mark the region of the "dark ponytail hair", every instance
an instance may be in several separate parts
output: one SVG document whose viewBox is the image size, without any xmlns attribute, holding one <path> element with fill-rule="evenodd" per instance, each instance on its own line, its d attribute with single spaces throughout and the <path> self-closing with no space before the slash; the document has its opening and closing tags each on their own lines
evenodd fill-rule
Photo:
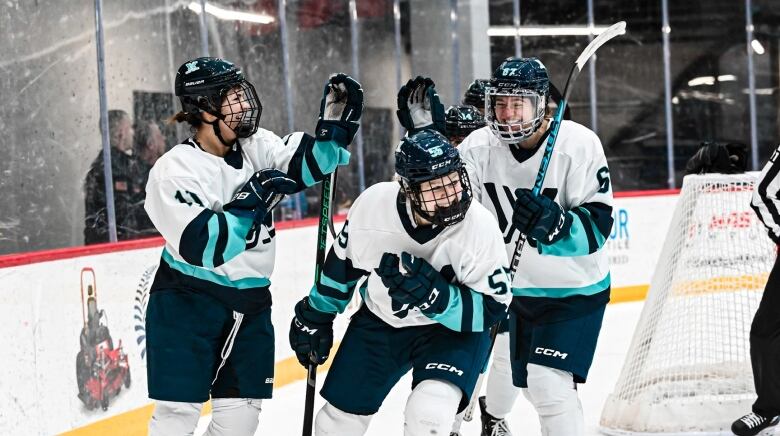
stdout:
<svg viewBox="0 0 780 436">
<path fill-rule="evenodd" d="M 203 122 L 199 114 L 181 111 L 168 118 L 166 121 L 167 124 L 172 124 L 185 122 L 189 124 L 192 128 L 198 128 Z"/>
</svg>

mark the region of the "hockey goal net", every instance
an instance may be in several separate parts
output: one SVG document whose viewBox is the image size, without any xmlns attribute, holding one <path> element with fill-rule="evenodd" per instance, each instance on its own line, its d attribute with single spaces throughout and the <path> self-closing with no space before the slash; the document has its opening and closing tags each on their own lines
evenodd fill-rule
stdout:
<svg viewBox="0 0 780 436">
<path fill-rule="evenodd" d="M 755 398 L 749 351 L 749 329 L 775 258 L 775 248 L 750 206 L 751 195 L 759 173 L 747 173 L 736 175 L 709 174 L 685 176 L 679 198 L 635 333 L 615 389 L 605 403 L 600 424 L 602 432 L 612 435 L 649 434 L 728 434 L 731 422 L 749 411 Z"/>
</svg>

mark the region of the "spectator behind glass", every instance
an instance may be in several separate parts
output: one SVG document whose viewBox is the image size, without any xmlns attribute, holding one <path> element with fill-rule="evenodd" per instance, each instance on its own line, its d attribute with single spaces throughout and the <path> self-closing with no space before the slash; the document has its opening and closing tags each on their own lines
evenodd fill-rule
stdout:
<svg viewBox="0 0 780 436">
<path fill-rule="evenodd" d="M 138 186 L 134 175 L 138 170 L 137 160 L 133 157 L 134 131 L 130 118 L 126 112 L 121 110 L 109 110 L 108 115 L 109 138 L 111 149 L 111 162 L 116 219 L 117 235 L 119 240 L 131 239 L 137 236 L 136 216 L 133 212 L 134 197 L 138 196 L 143 194 L 143 186 Z M 91 244 L 109 241 L 108 228 L 108 219 L 106 201 L 102 149 L 93 162 L 86 176 L 84 185 L 85 197 L 85 244 Z"/>
<path fill-rule="evenodd" d="M 154 164 L 166 151 L 166 142 L 159 125 L 156 121 L 145 119 L 137 123 L 135 129 L 135 139 L 134 154 L 137 158 L 138 171 L 135 172 L 135 186 L 140 187 L 140 192 L 133 197 L 133 210 L 138 238 L 159 235 L 144 208 L 145 196 L 145 188 L 151 168 Z"/>
</svg>

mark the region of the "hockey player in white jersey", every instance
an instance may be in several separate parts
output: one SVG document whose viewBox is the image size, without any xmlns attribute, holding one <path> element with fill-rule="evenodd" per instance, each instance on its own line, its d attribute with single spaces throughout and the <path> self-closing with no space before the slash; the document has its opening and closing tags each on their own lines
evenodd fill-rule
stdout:
<svg viewBox="0 0 780 436">
<path fill-rule="evenodd" d="M 213 413 L 206 435 L 253 435 L 257 429 L 261 400 L 272 396 L 274 360 L 274 335 L 270 317 L 271 295 L 269 289 L 274 263 L 274 231 L 271 210 L 283 196 L 312 186 L 349 160 L 346 148 L 357 130 L 363 104 L 361 85 L 342 73 L 329 78 L 321 104 L 316 138 L 300 132 L 289 135 L 284 141 L 271 132 L 258 127 L 262 107 L 253 86 L 246 80 L 241 69 L 227 61 L 215 58 L 197 58 L 183 64 L 176 74 L 175 91 L 183 107 L 173 120 L 190 123 L 195 134 L 160 157 L 149 174 L 145 209 L 166 243 L 151 290 L 146 316 L 147 367 L 149 396 L 157 402 L 149 427 L 150 436 L 192 434 L 199 420 L 202 403 L 211 398 Z"/>
<path fill-rule="evenodd" d="M 543 435 L 584 435 L 583 415 L 575 384 L 585 382 L 592 360 L 610 290 L 610 277 L 607 258 L 602 249 L 612 226 L 612 194 L 607 163 L 600 141 L 592 131 L 572 121 L 562 122 L 541 195 L 535 196 L 531 193 L 550 130 L 549 79 L 545 66 L 537 58 L 508 58 L 497 69 L 486 90 L 485 116 L 488 126 L 475 131 L 462 142 L 459 149 L 467 167 L 475 198 L 494 214 L 503 233 L 508 255 L 513 255 L 519 233 L 525 233 L 528 238 L 512 287 L 514 296 L 510 311 L 510 346 L 513 384 L 521 388 L 538 413 Z M 483 420 L 483 435 L 509 434 L 497 424 L 509 411 L 500 402 L 492 403 L 488 395 L 486 410 L 489 416 Z"/>
<path fill-rule="evenodd" d="M 483 434 L 494 436 L 511 436 L 511 432 L 505 418 L 511 411 L 521 390 L 513 384 L 510 353 L 509 319 L 502 321 L 499 325 L 492 353 L 492 363 L 488 371 L 485 395 L 478 398 L 477 403 L 480 409 Z M 554 112 L 563 97 L 551 81 L 549 87 L 548 111 Z M 451 436 L 459 436 L 460 424 L 457 420 Z M 569 106 L 564 111 L 563 120 L 571 120 L 571 114 Z M 474 98 L 471 86 L 464 96 L 464 100 Z M 485 86 L 489 86 L 489 81 L 485 81 L 481 103 L 484 113 L 485 101 L 484 94 Z M 460 414 L 458 419 L 463 419 Z"/>
<path fill-rule="evenodd" d="M 446 435 L 456 414 L 466 406 L 479 373 L 488 358 L 489 328 L 505 315 L 509 298 L 507 260 L 498 226 L 488 210 L 471 200 L 470 184 L 456 149 L 438 132 L 426 130 L 403 139 L 396 151 L 396 169 L 400 181 L 379 183 L 362 192 L 351 208 L 344 227 L 327 256 L 319 282 L 314 285 L 309 295 L 297 304 L 290 330 L 290 342 L 301 364 L 307 365 L 311 353 L 319 364 L 327 359 L 333 341 L 332 324 L 336 315 L 344 311 L 358 283 L 364 304 L 352 318 L 321 391 L 327 403 L 316 415 L 315 432 L 317 436 L 337 435 L 342 436 L 362 435 L 390 390 L 406 372 L 413 371 L 412 391 L 406 404 L 404 434 L 410 436 Z"/>
</svg>

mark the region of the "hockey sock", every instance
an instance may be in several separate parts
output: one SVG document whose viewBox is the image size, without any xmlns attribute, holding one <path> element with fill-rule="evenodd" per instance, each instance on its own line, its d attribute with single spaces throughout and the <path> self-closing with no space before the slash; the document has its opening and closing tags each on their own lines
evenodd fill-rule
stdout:
<svg viewBox="0 0 780 436">
<path fill-rule="evenodd" d="M 317 414 L 315 420 L 315 436 L 362 436 L 366 431 L 373 415 L 358 415 L 345 412 L 328 403 L 326 403 Z"/>
<path fill-rule="evenodd" d="M 165 436 L 174 434 L 192 436 L 199 421 L 202 403 L 192 403 L 165 401 L 156 401 L 154 411 L 149 424 L 149 436 Z"/>
<path fill-rule="evenodd" d="M 226 436 L 239 435 L 253 436 L 258 426 L 262 400 L 258 399 L 236 398 L 216 398 L 212 400 L 212 419 L 204 436 Z"/>
<path fill-rule="evenodd" d="M 452 383 L 441 380 L 423 380 L 414 388 L 407 401 L 405 412 L 404 436 L 414 436 L 445 435 L 449 433 L 462 397 L 462 391 Z"/>
<path fill-rule="evenodd" d="M 571 373 L 556 369 L 529 363 L 527 367 L 528 373 L 528 388 L 523 389 L 524 394 L 534 406 L 539 416 L 543 436 L 555 436 L 559 435 L 576 436 L 584 436 L 584 419 L 582 409 Z"/>
<path fill-rule="evenodd" d="M 493 361 L 489 371 L 486 389 L 486 409 L 489 414 L 497 418 L 505 418 L 510 412 L 521 390 L 513 385 L 510 358 L 509 332 L 497 335 L 493 351 Z"/>
</svg>

